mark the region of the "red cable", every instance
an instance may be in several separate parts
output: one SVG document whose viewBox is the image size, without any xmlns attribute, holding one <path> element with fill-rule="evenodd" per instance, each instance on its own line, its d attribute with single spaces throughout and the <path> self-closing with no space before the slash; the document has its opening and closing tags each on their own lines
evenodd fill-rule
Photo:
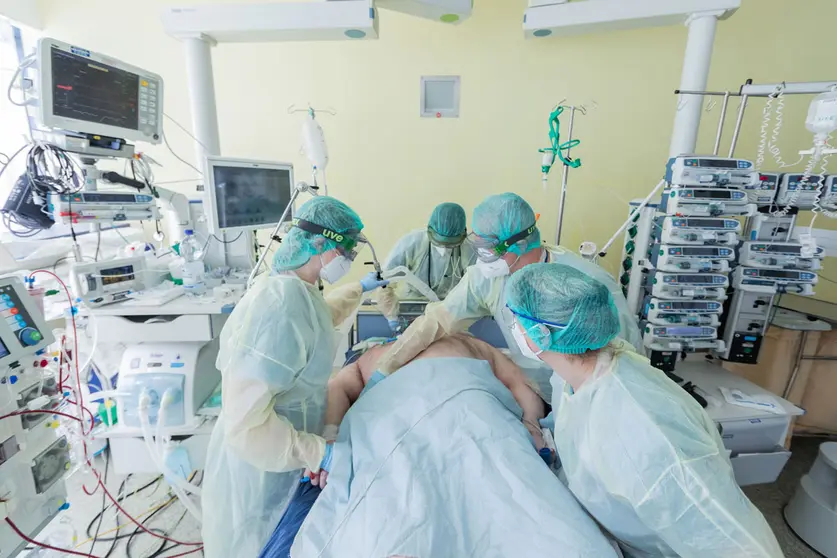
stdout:
<svg viewBox="0 0 837 558">
<path fill-rule="evenodd" d="M 84 427 L 83 412 L 80 411 L 81 418 L 61 413 L 53 413 L 69 417 L 80 422 L 82 431 L 82 441 L 85 459 L 98 481 L 98 484 L 117 509 L 127 517 L 142 530 L 155 537 L 185 546 L 202 546 L 202 542 L 183 542 L 152 532 L 122 508 L 105 486 L 101 476 L 89 459 L 85 436 Z M 81 387 L 80 375 L 78 363 L 78 339 L 75 315 L 73 311 L 72 298 L 66 285 L 56 274 L 45 270 L 35 270 L 30 275 L 30 280 L 36 273 L 45 273 L 55 278 L 65 291 L 70 305 L 70 315 L 73 323 L 74 345 L 73 361 L 75 365 L 77 386 Z M 77 408 L 82 409 L 82 397 L 78 397 Z M 85 493 L 92 494 L 87 489 L 83 487 Z M 92 556 L 85 554 L 80 554 L 84 556 Z M 6 415 L 11 416 L 16 413 Z"/>
<path fill-rule="evenodd" d="M 135 523 L 140 529 L 153 536 L 162 539 L 178 544 L 186 546 L 202 546 L 203 542 L 183 542 L 152 532 L 141 523 L 135 519 L 124 510 L 117 501 L 110 493 L 105 486 L 99 473 L 94 468 L 93 471 L 99 482 L 99 486 L 101 486 L 105 493 L 119 511 L 125 515 Z"/>
<path fill-rule="evenodd" d="M 10 518 L 6 517 L 5 520 L 8 525 L 14 530 L 16 534 L 28 543 L 44 548 L 58 552 L 63 553 L 81 556 L 89 558 L 100 558 L 91 554 L 79 552 L 72 550 L 59 548 L 43 543 L 37 541 L 24 534 L 15 524 Z"/>
<path fill-rule="evenodd" d="M 94 427 L 95 425 L 95 417 L 91 411 L 90 410 L 90 409 L 85 406 L 81 405 L 82 410 L 87 413 L 90 417 L 91 425 L 91 432 Z M 77 405 L 79 404 L 74 401 L 69 399 L 67 399 L 67 403 L 71 404 L 72 405 Z"/>
</svg>

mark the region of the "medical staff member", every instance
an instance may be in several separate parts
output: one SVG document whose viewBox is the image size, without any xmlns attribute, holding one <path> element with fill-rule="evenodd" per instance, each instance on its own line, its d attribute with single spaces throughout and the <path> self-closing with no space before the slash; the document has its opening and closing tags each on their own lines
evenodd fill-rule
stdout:
<svg viewBox="0 0 837 558">
<path fill-rule="evenodd" d="M 331 197 L 316 197 L 302 205 L 287 237 L 281 243 L 272 263 L 276 274 L 260 278 L 236 306 L 222 330 L 217 365 L 222 375 L 222 411 L 210 438 L 202 499 L 202 535 L 206 557 L 257 556 L 281 517 L 290 496 L 298 484 L 304 467 L 316 471 L 329 469 L 332 445 L 319 435 L 323 428 L 327 385 L 336 349 L 335 327 L 357 308 L 363 293 L 384 285 L 372 272 L 360 282 L 336 289 L 324 298 L 317 285 L 319 279 L 333 284 L 349 272 L 364 227 L 358 215 L 343 203 Z"/>
<path fill-rule="evenodd" d="M 523 358 L 510 333 L 511 316 L 503 299 L 503 292 L 509 276 L 531 264 L 547 261 L 565 263 L 605 283 L 618 301 L 621 336 L 640 349 L 642 341 L 635 317 L 631 313 L 617 283 L 600 267 L 561 247 L 541 245 L 540 233 L 536 225 L 536 215 L 528 203 L 516 194 L 507 193 L 488 197 L 473 211 L 471 241 L 477 251 L 477 264 L 468 268 L 463 278 L 442 302 L 428 305 L 425 314 L 414 321 L 390 350 L 379 362 L 379 370 L 369 382 L 373 385 L 405 364 L 439 338 L 465 330 L 481 317 L 494 316 L 505 338 L 513 360 L 521 367 L 545 400 L 550 401 L 552 371 L 548 366 Z"/>
<path fill-rule="evenodd" d="M 514 317 L 513 334 L 522 353 L 536 362 L 547 364 L 560 379 L 553 394 L 555 440 L 571 491 L 597 521 L 618 540 L 625 555 L 632 557 L 779 557 L 783 555 L 765 519 L 738 487 L 717 427 L 698 403 L 688 394 L 619 339 L 619 315 L 608 287 L 571 267 L 558 264 L 536 264 L 523 269 L 509 280 L 505 300 Z"/>
<path fill-rule="evenodd" d="M 453 203 L 442 203 L 433 210 L 426 229 L 412 231 L 400 239 L 390 253 L 384 265 L 385 270 L 391 270 L 396 267 L 403 266 L 407 268 L 430 288 L 440 299 L 444 299 L 452 288 L 456 286 L 469 266 L 475 264 L 476 256 L 470 244 L 465 242 L 467 233 L 465 211 L 460 205 Z M 424 298 L 419 292 L 411 288 L 405 283 L 394 283 L 395 287 L 378 292 L 378 297 L 387 292 L 395 294 L 399 300 L 420 300 Z"/>
</svg>

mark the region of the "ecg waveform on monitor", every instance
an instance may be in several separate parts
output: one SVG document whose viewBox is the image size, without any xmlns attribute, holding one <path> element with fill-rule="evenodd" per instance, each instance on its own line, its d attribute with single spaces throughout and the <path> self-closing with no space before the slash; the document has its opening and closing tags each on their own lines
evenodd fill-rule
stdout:
<svg viewBox="0 0 837 558">
<path fill-rule="evenodd" d="M 100 63 L 91 63 L 88 59 L 53 48 L 52 53 L 53 111 L 56 116 L 123 128 L 138 129 L 138 113 L 139 75 Z"/>
</svg>

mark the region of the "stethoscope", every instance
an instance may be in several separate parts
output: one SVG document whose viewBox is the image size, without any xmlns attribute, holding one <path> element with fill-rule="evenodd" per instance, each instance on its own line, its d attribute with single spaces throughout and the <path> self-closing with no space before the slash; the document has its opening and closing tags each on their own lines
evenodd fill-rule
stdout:
<svg viewBox="0 0 837 558">
<path fill-rule="evenodd" d="M 431 290 L 435 290 L 440 285 L 435 285 L 435 286 L 431 284 L 432 270 L 432 253 L 433 247 L 432 243 L 429 243 L 428 250 L 426 253 L 426 257 L 428 261 L 427 285 L 430 286 Z M 459 256 L 459 260 L 461 263 L 461 245 L 457 245 L 453 250 L 450 257 L 450 261 L 453 261 L 456 256 Z M 441 284 L 441 280 L 450 277 L 449 275 L 442 275 L 440 282 Z"/>
</svg>

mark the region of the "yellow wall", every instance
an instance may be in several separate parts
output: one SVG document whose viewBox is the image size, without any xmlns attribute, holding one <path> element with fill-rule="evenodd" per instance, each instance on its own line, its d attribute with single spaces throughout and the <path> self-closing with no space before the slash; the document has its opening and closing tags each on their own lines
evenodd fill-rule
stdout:
<svg viewBox="0 0 837 558">
<path fill-rule="evenodd" d="M 357 209 L 367 224 L 367 232 L 380 252 L 387 252 L 399 235 L 424 224 L 436 202 L 456 201 L 470 211 L 486 195 L 512 190 L 526 198 L 540 214 L 545 239 L 554 237 L 561 170 L 557 166 L 545 193 L 540 186 L 538 148 L 547 144 L 547 116 L 552 105 L 562 99 L 599 106 L 576 122 L 583 168 L 571 173 L 564 244 L 575 249 L 581 240 L 593 240 L 601 246 L 628 213 L 627 200 L 644 195 L 663 173 L 677 101 L 672 92 L 678 85 L 687 30 L 681 26 L 568 38 L 524 40 L 520 25 L 526 0 L 477 0 L 473 17 L 459 26 L 446 26 L 386 11 L 380 13 L 380 40 L 368 42 L 226 45 L 215 48 L 214 56 L 222 150 L 225 155 L 295 162 L 298 178 L 307 175 L 305 160 L 299 153 L 300 115 L 287 115 L 286 108 L 293 103 L 336 108 L 337 117 L 321 116 L 332 158 L 328 171 L 331 192 Z M 834 50 L 828 46 L 837 9 L 833 0 L 745 0 L 737 15 L 719 25 L 708 87 L 736 89 L 747 77 L 759 82 L 824 80 L 835 79 Z M 166 111 L 188 127 L 190 123 L 183 52 L 177 42 L 164 34 L 157 14 L 164 1 L 42 0 L 47 35 L 87 46 L 160 73 L 166 81 Z M 418 116 L 420 75 L 457 74 L 463 78 L 460 119 L 423 119 Z M 795 161 L 794 151 L 811 145 L 803 122 L 808 99 L 796 98 L 787 100 L 786 127 L 780 143 L 786 160 Z M 752 102 L 737 155 L 755 158 L 762 101 Z M 195 175 L 158 146 L 149 151 L 167 166 L 157 173 L 159 180 L 189 178 Z M 167 132 L 176 150 L 189 161 L 195 158 L 191 140 L 171 125 Z M 711 149 L 719 109 L 705 114 L 699 150 Z M 837 288 L 822 280 L 817 295 L 837 302 Z M 621 251 L 617 245 L 604 265 L 616 269 Z M 825 274 L 837 278 L 837 264 L 830 257 Z M 822 218 L 816 226 L 831 226 Z"/>
</svg>

